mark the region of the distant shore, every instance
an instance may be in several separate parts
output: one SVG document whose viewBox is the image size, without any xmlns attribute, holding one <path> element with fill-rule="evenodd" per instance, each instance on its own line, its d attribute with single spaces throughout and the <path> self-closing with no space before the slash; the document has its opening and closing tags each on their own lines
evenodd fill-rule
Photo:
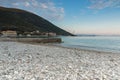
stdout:
<svg viewBox="0 0 120 80">
<path fill-rule="evenodd" d="M 7 80 L 5 79 L 12 80 L 18 79 L 29 80 L 27 79 L 34 80 L 44 80 L 42 79 L 49 80 L 92 80 L 119 80 L 120 78 L 120 54 L 118 53 L 110 53 L 94 51 L 90 50 L 74 49 L 65 48 L 61 47 L 46 45 L 40 45 L 32 44 L 7 41 L 6 42 L 2 41 L 0 41 L 0 80 Z"/>
</svg>

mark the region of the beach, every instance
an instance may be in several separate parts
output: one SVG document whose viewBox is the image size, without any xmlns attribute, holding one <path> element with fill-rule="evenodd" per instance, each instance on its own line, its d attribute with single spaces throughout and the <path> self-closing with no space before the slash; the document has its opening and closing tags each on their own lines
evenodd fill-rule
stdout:
<svg viewBox="0 0 120 80">
<path fill-rule="evenodd" d="M 118 53 L 112 53 L 96 51 L 91 50 L 75 49 L 66 48 L 55 46 L 37 44 L 32 44 L 16 42 L 9 41 L 3 42 L 5 41 L 0 41 L 0 80 L 119 80 L 120 78 L 120 54 Z"/>
</svg>

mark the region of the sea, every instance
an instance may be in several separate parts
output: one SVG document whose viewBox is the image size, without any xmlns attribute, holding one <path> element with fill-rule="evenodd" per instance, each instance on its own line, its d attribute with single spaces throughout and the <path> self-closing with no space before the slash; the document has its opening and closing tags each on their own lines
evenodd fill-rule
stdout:
<svg viewBox="0 0 120 80">
<path fill-rule="evenodd" d="M 84 49 L 91 50 L 102 51 L 107 52 L 120 53 L 120 36 L 63 36 L 59 37 L 61 38 L 63 42 L 59 44 L 57 44 L 57 45 L 65 47 L 72 48 Z"/>
</svg>

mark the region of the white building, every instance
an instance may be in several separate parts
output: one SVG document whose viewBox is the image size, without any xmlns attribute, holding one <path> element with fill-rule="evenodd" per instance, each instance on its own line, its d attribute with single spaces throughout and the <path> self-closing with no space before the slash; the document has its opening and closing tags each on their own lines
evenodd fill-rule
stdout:
<svg viewBox="0 0 120 80">
<path fill-rule="evenodd" d="M 56 36 L 56 33 L 50 32 L 45 34 L 48 36 Z"/>
<path fill-rule="evenodd" d="M 2 36 L 9 37 L 16 37 L 17 36 L 17 32 L 16 31 L 8 30 L 6 31 L 4 31 L 0 32 L 4 35 Z"/>
</svg>

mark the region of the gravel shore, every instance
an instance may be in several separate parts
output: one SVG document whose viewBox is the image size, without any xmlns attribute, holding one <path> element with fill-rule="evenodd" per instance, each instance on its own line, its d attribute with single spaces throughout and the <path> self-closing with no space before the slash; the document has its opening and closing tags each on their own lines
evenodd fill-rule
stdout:
<svg viewBox="0 0 120 80">
<path fill-rule="evenodd" d="M 38 45 L 27 44 L 23 43 L 13 42 L 2 42 L 1 40 L 0 45 L 0 80 L 120 80 L 120 54 L 118 53 L 109 53 L 93 51 L 84 50 L 70 49 L 52 46 Z"/>
</svg>

